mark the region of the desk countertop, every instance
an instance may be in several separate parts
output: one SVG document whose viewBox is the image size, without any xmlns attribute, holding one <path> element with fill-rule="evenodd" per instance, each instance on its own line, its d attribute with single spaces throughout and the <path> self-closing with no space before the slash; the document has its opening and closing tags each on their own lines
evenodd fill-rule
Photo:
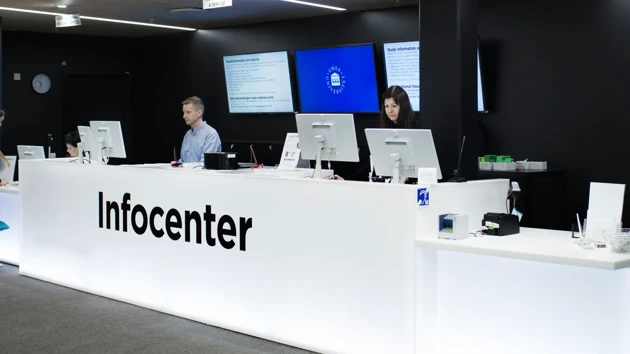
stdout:
<svg viewBox="0 0 630 354">
<path fill-rule="evenodd" d="M 158 169 L 178 172 L 193 171 L 199 173 L 215 173 L 241 175 L 253 175 L 273 177 L 310 178 L 314 174 L 314 169 L 302 168 L 297 168 L 293 170 L 280 170 L 275 167 L 267 166 L 257 169 L 247 168 L 243 168 L 228 170 L 207 170 L 203 168 L 203 164 L 199 163 L 185 163 L 182 167 L 174 168 L 169 164 L 165 163 L 159 163 L 157 164 L 129 165 L 123 165 L 124 167 L 131 168 Z M 322 169 L 322 177 L 326 177 L 333 174 L 333 170 L 326 169 Z"/>
<path fill-rule="evenodd" d="M 19 186 L 17 185 L 10 185 L 6 186 L 1 186 L 0 189 L 0 193 L 15 194 L 19 194 Z"/>
<path fill-rule="evenodd" d="M 521 228 L 520 234 L 499 237 L 495 236 L 471 237 L 464 240 L 446 240 L 435 238 L 422 238 L 416 240 L 416 247 L 428 248 L 485 255 L 542 262 L 578 266 L 611 270 L 615 270 L 630 267 L 630 254 L 615 253 L 608 248 L 588 250 L 584 250 L 574 243 L 570 232 L 565 231 L 525 228 Z"/>
</svg>

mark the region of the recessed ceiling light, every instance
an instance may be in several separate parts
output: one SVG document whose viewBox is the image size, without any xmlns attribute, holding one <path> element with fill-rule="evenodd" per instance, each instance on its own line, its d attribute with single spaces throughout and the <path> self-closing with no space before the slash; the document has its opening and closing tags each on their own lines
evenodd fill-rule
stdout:
<svg viewBox="0 0 630 354">
<path fill-rule="evenodd" d="M 187 31 L 196 31 L 196 28 L 190 28 L 174 26 L 163 25 L 148 23 L 129 21 L 120 20 L 87 16 L 80 15 L 81 19 L 97 21 L 118 23 L 142 26 L 163 28 Z M 28 13 L 46 15 L 55 16 L 64 15 L 68 14 L 60 13 L 48 12 L 32 10 L 16 8 L 4 7 L 0 7 L 0 11 L 7 11 Z"/>
<path fill-rule="evenodd" d="M 67 5 L 57 5 L 57 7 L 63 9 L 67 8 Z"/>
<path fill-rule="evenodd" d="M 346 11 L 346 9 L 344 8 L 336 7 L 325 5 L 310 2 L 295 0 L 284 0 L 282 1 L 305 5 L 317 7 L 334 10 L 339 11 Z"/>
</svg>

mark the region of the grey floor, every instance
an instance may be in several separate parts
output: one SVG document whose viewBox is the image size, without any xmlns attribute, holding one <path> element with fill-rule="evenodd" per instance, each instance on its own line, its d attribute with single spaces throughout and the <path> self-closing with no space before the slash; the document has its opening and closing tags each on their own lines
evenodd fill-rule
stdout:
<svg viewBox="0 0 630 354">
<path fill-rule="evenodd" d="M 5 265 L 0 268 L 0 353 L 79 353 L 83 354 L 98 353 L 210 353 L 233 354 L 273 353 L 300 354 L 310 352 L 214 327 L 96 296 L 55 285 L 19 275 L 17 267 Z"/>
</svg>

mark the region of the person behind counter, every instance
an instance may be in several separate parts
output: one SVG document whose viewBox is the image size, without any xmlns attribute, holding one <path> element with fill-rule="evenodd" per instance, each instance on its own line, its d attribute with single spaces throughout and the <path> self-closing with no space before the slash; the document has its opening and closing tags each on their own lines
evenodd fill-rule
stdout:
<svg viewBox="0 0 630 354">
<path fill-rule="evenodd" d="M 380 127 L 390 129 L 418 129 L 418 122 L 415 117 L 415 112 L 413 111 L 409 97 L 406 91 L 399 86 L 391 86 L 383 93 L 381 100 L 381 104 Z"/>
<path fill-rule="evenodd" d="M 419 123 L 411 106 L 411 102 L 407 93 L 401 86 L 391 86 L 382 94 L 380 105 L 380 128 L 389 129 L 419 129 Z M 371 170 L 370 178 L 374 181 L 382 181 L 384 178 L 376 177 L 375 170 Z M 327 178 L 332 179 L 343 180 L 343 178 L 337 175 Z M 412 183 L 418 179 L 407 179 L 405 183 Z M 361 168 L 362 173 L 366 173 L 366 167 Z"/>
<path fill-rule="evenodd" d="M 408 94 L 401 86 L 390 86 L 383 94 L 381 100 L 381 104 L 380 127 L 388 129 L 419 129 L 419 123 L 413 110 L 411 104 Z M 375 171 L 372 169 L 370 177 L 373 181 L 380 181 L 383 179 L 376 176 Z M 412 184 L 416 182 L 417 178 L 409 178 L 404 180 L 406 184 Z"/>
<path fill-rule="evenodd" d="M 205 153 L 212 152 L 219 152 L 223 149 L 218 132 L 204 121 L 203 117 L 204 113 L 204 103 L 201 98 L 195 96 L 187 99 L 182 102 L 183 117 L 186 124 L 191 127 L 184 137 L 181 149 L 179 162 L 173 161 L 172 164 L 176 163 L 197 162 L 203 162 Z"/>
<path fill-rule="evenodd" d="M 68 133 L 65 137 L 65 141 L 67 154 L 71 157 L 77 157 L 79 156 L 79 152 L 78 145 L 81 141 L 80 135 L 79 135 L 78 131 L 74 131 L 70 133 Z"/>
</svg>

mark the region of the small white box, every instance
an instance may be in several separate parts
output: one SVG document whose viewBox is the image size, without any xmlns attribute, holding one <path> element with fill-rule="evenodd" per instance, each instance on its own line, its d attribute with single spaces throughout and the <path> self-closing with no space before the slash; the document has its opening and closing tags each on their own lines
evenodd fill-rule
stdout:
<svg viewBox="0 0 630 354">
<path fill-rule="evenodd" d="M 547 170 L 547 162 L 545 161 L 529 161 L 529 169 L 532 170 Z"/>
<path fill-rule="evenodd" d="M 508 163 L 498 162 L 492 163 L 493 165 L 493 170 L 500 171 L 515 171 L 516 169 L 516 163 L 512 162 Z"/>
<path fill-rule="evenodd" d="M 438 238 L 441 239 L 447 239 L 458 240 L 465 239 L 469 237 L 468 222 L 468 215 L 452 214 L 443 214 L 439 215 Z"/>
<path fill-rule="evenodd" d="M 484 170 L 489 171 L 493 169 L 492 163 L 490 162 L 479 162 L 479 170 Z"/>
</svg>

